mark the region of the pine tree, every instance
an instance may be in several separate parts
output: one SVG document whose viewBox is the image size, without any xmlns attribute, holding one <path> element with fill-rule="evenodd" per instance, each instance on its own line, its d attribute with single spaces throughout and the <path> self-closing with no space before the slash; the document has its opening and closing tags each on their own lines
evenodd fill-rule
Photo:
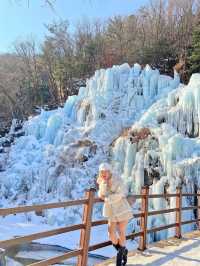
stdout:
<svg viewBox="0 0 200 266">
<path fill-rule="evenodd" d="M 200 20 L 199 22 L 195 28 L 194 28 L 192 36 L 192 44 L 191 48 L 189 52 L 189 70 L 190 74 L 200 72 Z"/>
</svg>

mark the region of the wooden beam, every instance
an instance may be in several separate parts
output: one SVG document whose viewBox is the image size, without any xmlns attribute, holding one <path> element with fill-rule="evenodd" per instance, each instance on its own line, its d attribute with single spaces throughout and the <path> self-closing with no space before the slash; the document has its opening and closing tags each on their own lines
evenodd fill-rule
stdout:
<svg viewBox="0 0 200 266">
<path fill-rule="evenodd" d="M 101 220 L 93 221 L 91 224 L 92 228 L 94 226 L 104 225 L 102 224 L 107 224 L 108 222 L 108 220 L 104 219 L 105 220 Z"/>
<path fill-rule="evenodd" d="M 67 226 L 69 227 L 64 227 L 47 231 L 36 233 L 20 237 L 14 238 L 15 239 L 4 240 L 0 241 L 0 247 L 2 248 L 6 248 L 15 245 L 31 242 L 31 241 L 47 237 L 52 236 L 69 232 L 82 229 L 84 228 L 84 225 L 82 224 L 76 224 L 78 225 Z"/>
<path fill-rule="evenodd" d="M 167 209 L 156 211 L 152 211 L 148 212 L 148 216 L 157 215 L 167 213 L 174 212 L 178 210 L 177 208 L 173 208 L 171 209 Z"/>
<path fill-rule="evenodd" d="M 77 266 L 85 266 L 87 265 L 88 257 L 89 244 L 90 240 L 90 236 L 92 224 L 92 215 L 94 199 L 95 191 L 97 191 L 93 188 L 89 189 L 91 190 L 86 191 L 86 198 L 88 199 L 88 203 L 86 204 L 85 204 L 83 212 L 83 219 L 84 229 L 81 230 L 80 243 L 80 249 L 84 250 L 83 251 L 82 255 L 79 255 L 78 257 L 78 261 Z"/>
<path fill-rule="evenodd" d="M 37 205 L 28 206 L 24 206 L 9 208 L 1 208 L 0 211 L 0 216 L 6 216 L 11 214 L 24 213 L 34 211 L 39 212 L 45 209 L 49 209 L 67 207 L 77 205 L 79 205 L 87 203 L 87 199 L 82 199 L 80 200 L 74 200 L 63 202 L 52 203 Z"/>
<path fill-rule="evenodd" d="M 181 222 L 182 225 L 186 224 L 195 223 L 200 221 L 200 219 L 193 219 L 195 220 L 190 220 Z"/>
<path fill-rule="evenodd" d="M 147 232 L 147 228 L 148 210 L 148 204 L 149 188 L 150 187 L 147 186 L 143 187 L 141 192 L 142 196 L 141 211 L 145 215 L 141 216 L 141 225 L 140 223 L 142 233 L 144 233 L 141 236 L 138 249 L 142 251 L 146 249 L 146 244 Z"/>
<path fill-rule="evenodd" d="M 149 198 L 156 198 L 169 197 L 175 197 L 178 195 L 176 194 L 170 194 L 165 193 L 161 194 L 151 194 L 150 193 Z"/>
<path fill-rule="evenodd" d="M 164 230 L 170 228 L 176 227 L 177 225 L 177 223 L 173 223 L 173 224 L 166 225 L 158 227 L 152 228 L 147 230 L 147 233 L 150 233 L 159 231 Z"/>
<path fill-rule="evenodd" d="M 200 189 L 198 189 L 197 194 L 197 220 L 198 218 L 197 227 L 199 231 L 200 229 Z"/>
<path fill-rule="evenodd" d="M 107 241 L 95 244 L 90 246 L 88 250 L 91 251 L 95 251 L 93 250 L 99 249 L 110 245 L 113 243 L 109 240 Z"/>
<path fill-rule="evenodd" d="M 182 197 L 184 197 L 187 196 L 185 197 L 190 196 L 197 196 L 197 194 L 195 193 L 182 193 Z"/>
<path fill-rule="evenodd" d="M 103 202 L 105 201 L 101 199 L 102 198 L 97 197 L 95 198 L 94 199 L 94 203 L 98 203 Z M 136 199 L 141 199 L 142 197 L 142 195 L 138 194 L 132 194 L 134 195 L 130 195 L 132 196 Z"/>
<path fill-rule="evenodd" d="M 65 254 L 50 258 L 46 260 L 43 260 L 43 261 L 30 264 L 27 266 L 47 266 L 55 264 L 70 258 L 80 255 L 82 252 L 82 250 L 77 250 L 73 251 L 66 253 Z"/>
<path fill-rule="evenodd" d="M 197 209 L 197 206 L 190 206 L 186 207 L 182 207 L 182 211 L 191 210 Z"/>
<path fill-rule="evenodd" d="M 176 190 L 177 194 L 176 199 L 176 207 L 178 210 L 176 212 L 176 224 L 177 224 L 176 228 L 175 237 L 179 238 L 183 237 L 181 235 L 181 225 L 182 209 L 182 191 L 181 187 L 178 187 Z"/>
</svg>

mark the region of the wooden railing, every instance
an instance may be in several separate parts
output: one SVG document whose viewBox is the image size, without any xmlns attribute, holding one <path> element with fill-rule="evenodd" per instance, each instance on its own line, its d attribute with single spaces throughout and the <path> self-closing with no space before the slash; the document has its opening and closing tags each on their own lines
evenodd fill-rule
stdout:
<svg viewBox="0 0 200 266">
<path fill-rule="evenodd" d="M 182 194 L 181 188 L 177 188 L 176 194 L 149 194 L 149 187 L 143 187 L 140 195 L 129 196 L 137 199 L 141 199 L 141 211 L 133 216 L 136 218 L 140 218 L 140 232 L 132 233 L 126 236 L 126 239 L 131 239 L 136 237 L 140 237 L 138 250 L 145 250 L 147 243 L 147 234 L 175 227 L 175 236 L 181 239 L 181 225 L 192 223 L 197 223 L 198 229 L 200 229 L 200 191 L 197 193 L 192 193 Z M 47 209 L 84 205 L 82 223 L 60 228 L 14 238 L 0 241 L 0 247 L 5 249 L 11 246 L 27 243 L 42 238 L 57 235 L 77 230 L 81 230 L 79 248 L 70 252 L 38 262 L 30 264 L 29 266 L 43 266 L 55 264 L 67 259 L 78 256 L 77 266 L 86 266 L 88 259 L 88 252 L 107 246 L 112 244 L 111 241 L 107 241 L 91 245 L 90 242 L 91 228 L 100 225 L 107 224 L 107 220 L 102 220 L 92 221 L 92 213 L 94 204 L 104 201 L 99 198 L 95 198 L 95 189 L 88 189 L 85 194 L 85 198 L 77 200 L 39 205 L 0 209 L 0 216 L 6 216 L 12 214 L 32 212 L 40 212 Z M 175 223 L 149 229 L 147 226 L 148 216 L 161 214 L 175 212 L 176 214 L 176 219 Z M 176 197 L 176 208 L 152 211 L 148 211 L 148 201 L 152 198 L 163 198 Z M 186 221 L 182 221 L 181 218 L 182 212 L 188 210 L 193 210 L 197 209 L 197 219 Z M 197 206 L 182 207 L 182 197 L 186 196 L 192 196 L 197 197 Z"/>
</svg>

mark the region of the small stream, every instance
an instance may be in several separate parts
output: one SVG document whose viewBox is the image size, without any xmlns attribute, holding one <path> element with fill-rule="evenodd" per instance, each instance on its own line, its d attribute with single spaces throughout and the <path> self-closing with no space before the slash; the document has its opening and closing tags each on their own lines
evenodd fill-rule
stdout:
<svg viewBox="0 0 200 266">
<path fill-rule="evenodd" d="M 7 249 L 3 252 L 0 252 L 0 266 L 23 266 L 46 259 L 50 258 L 51 257 L 58 256 L 71 251 L 72 250 L 59 246 L 58 246 L 34 243 L 28 243 L 30 244 L 25 244 L 11 247 Z M 88 260 L 88 266 L 92 266 L 108 258 L 100 255 L 90 254 L 89 253 Z M 66 260 L 66 261 L 58 263 L 55 265 L 61 265 L 76 266 L 77 261 L 77 257 Z"/>
</svg>

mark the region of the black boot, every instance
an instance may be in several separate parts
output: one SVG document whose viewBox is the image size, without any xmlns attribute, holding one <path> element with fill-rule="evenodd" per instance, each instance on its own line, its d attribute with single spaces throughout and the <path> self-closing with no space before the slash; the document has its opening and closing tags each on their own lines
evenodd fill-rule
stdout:
<svg viewBox="0 0 200 266">
<path fill-rule="evenodd" d="M 118 251 L 118 250 L 120 246 L 119 242 L 116 244 L 112 244 L 117 251 Z"/>
<path fill-rule="evenodd" d="M 116 266 L 122 266 L 123 264 L 122 265 L 123 253 L 123 248 L 125 247 L 120 246 L 117 253 L 116 264 Z"/>
<path fill-rule="evenodd" d="M 120 246 L 118 250 L 117 257 L 116 266 L 125 266 L 127 262 L 127 258 L 128 250 L 125 246 L 122 246 L 118 245 Z"/>
<path fill-rule="evenodd" d="M 127 262 L 127 258 L 128 250 L 125 246 L 123 250 L 122 261 L 122 265 L 125 266 Z"/>
</svg>

